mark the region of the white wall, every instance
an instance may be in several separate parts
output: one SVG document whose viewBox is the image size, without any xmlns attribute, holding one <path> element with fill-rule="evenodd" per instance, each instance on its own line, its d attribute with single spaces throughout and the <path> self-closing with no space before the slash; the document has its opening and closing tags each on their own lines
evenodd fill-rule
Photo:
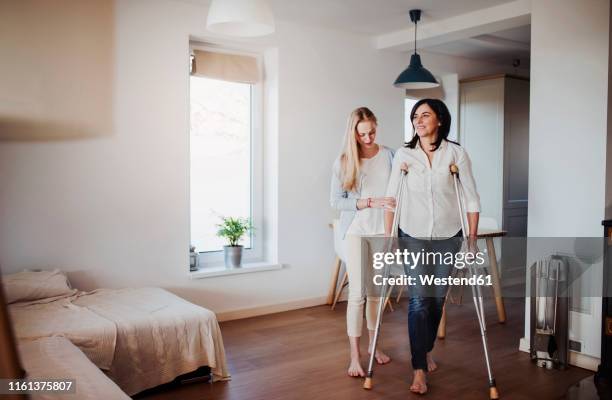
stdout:
<svg viewBox="0 0 612 400">
<path fill-rule="evenodd" d="M 276 48 L 265 51 L 271 83 L 267 90 L 267 104 L 278 105 L 276 121 L 268 114 L 265 150 L 266 195 L 278 203 L 266 203 L 267 212 L 276 216 L 265 229 L 275 231 L 279 247 L 266 250 L 278 254 L 278 261 L 288 266 L 281 270 L 189 281 L 187 248 L 189 243 L 188 148 L 188 37 L 204 38 L 205 10 L 195 3 L 158 0 L 117 2 L 115 50 L 115 131 L 105 137 L 70 142 L 0 143 L 0 264 L 4 273 L 30 268 L 58 267 L 69 271 L 70 278 L 78 288 L 159 285 L 219 313 L 274 305 L 275 310 L 323 302 L 330 278 L 333 255 L 332 235 L 328 225 L 333 214 L 328 202 L 331 165 L 339 150 L 347 114 L 357 106 L 368 105 L 380 119 L 379 138 L 382 143 L 398 148 L 403 136 L 403 93 L 391 84 L 409 59 L 406 55 L 375 51 L 368 37 L 328 30 L 278 23 L 276 35 L 266 42 Z M 444 56 L 444 68 L 429 68 L 436 74 L 453 67 Z M 467 69 L 470 63 L 461 59 L 459 63 Z"/>
<path fill-rule="evenodd" d="M 396 53 L 378 54 L 365 37 L 279 23 L 277 27 L 278 157 L 278 260 L 288 268 L 276 271 L 189 281 L 188 269 L 189 220 L 188 185 L 188 35 L 202 37 L 206 11 L 195 4 L 175 1 L 124 1 L 117 3 L 116 35 L 115 132 L 107 137 L 70 142 L 4 143 L 0 144 L 0 260 L 4 273 L 28 267 L 59 267 L 69 271 L 75 285 L 82 288 L 160 285 L 218 312 L 325 297 L 333 258 L 332 234 L 328 226 L 332 214 L 328 202 L 331 164 L 339 149 L 346 117 L 355 106 L 369 105 L 380 118 L 380 141 L 396 148 L 401 142 L 403 127 L 403 92 L 391 86 L 405 59 Z"/>
<path fill-rule="evenodd" d="M 604 218 L 605 202 L 606 150 L 608 94 L 609 2 L 605 0 L 540 0 L 532 2 L 532 41 L 530 110 L 529 183 L 528 237 L 600 237 L 602 232 L 601 222 Z M 582 316 L 582 325 L 571 326 L 569 338 L 583 341 L 583 353 L 599 357 L 599 331 L 601 311 L 601 299 L 594 298 L 590 305 L 592 312 L 587 322 Z M 537 249 L 528 248 L 528 266 L 537 256 Z M 526 321 L 525 337 L 529 336 L 529 325 Z"/>
<path fill-rule="evenodd" d="M 540 0 L 533 2 L 532 19 L 532 57 L 531 72 L 529 216 L 528 231 L 529 236 L 601 236 L 601 223 L 604 216 L 604 202 L 607 118 L 608 42 L 608 18 L 609 2 L 604 0 Z M 567 22 L 572 20 L 572 29 L 567 29 Z"/>
</svg>

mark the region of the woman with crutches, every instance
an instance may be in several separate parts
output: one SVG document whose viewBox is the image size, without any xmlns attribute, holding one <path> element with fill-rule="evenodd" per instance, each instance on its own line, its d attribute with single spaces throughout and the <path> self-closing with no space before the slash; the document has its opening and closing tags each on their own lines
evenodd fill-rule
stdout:
<svg viewBox="0 0 612 400">
<path fill-rule="evenodd" d="M 334 164 L 331 182 L 331 206 L 341 211 L 339 227 L 343 242 L 345 266 L 348 274 L 349 288 L 347 311 L 347 333 L 349 338 L 350 354 L 349 376 L 361 377 L 365 375 L 360 358 L 360 339 L 362 331 L 364 302 L 366 304 L 366 319 L 371 345 L 374 334 L 378 297 L 365 297 L 365 288 L 362 284 L 362 265 L 361 254 L 362 236 L 382 235 L 384 231 L 384 209 L 391 209 L 395 207 L 395 198 L 385 197 L 393 156 L 392 150 L 375 142 L 377 131 L 377 120 L 373 112 L 364 106 L 354 110 L 349 116 L 341 154 Z M 388 363 L 390 359 L 383 351 L 377 349 L 375 353 L 376 360 L 380 364 Z"/>
<path fill-rule="evenodd" d="M 473 179 L 470 160 L 465 150 L 458 144 L 447 139 L 452 118 L 444 103 L 436 99 L 424 99 L 415 103 L 410 115 L 414 131 L 414 137 L 395 153 L 387 197 L 396 193 L 400 178 L 400 168 L 407 167 L 407 187 L 403 194 L 399 220 L 400 246 L 405 245 L 413 252 L 426 251 L 438 253 L 456 253 L 460 248 L 460 238 L 463 234 L 461 220 L 452 176 L 449 170 L 450 165 L 456 165 L 460 171 L 468 218 L 470 248 L 475 248 L 480 206 L 479 196 Z M 431 287 L 409 287 L 408 325 L 414 378 L 409 390 L 419 394 L 428 392 L 426 374 L 438 367 L 431 356 L 448 288 L 443 286 Z M 405 267 L 407 275 L 433 274 L 437 277 L 448 277 L 451 273 L 452 264 L 433 263 Z M 386 235 L 391 234 L 394 212 L 387 210 L 385 214 Z"/>
</svg>

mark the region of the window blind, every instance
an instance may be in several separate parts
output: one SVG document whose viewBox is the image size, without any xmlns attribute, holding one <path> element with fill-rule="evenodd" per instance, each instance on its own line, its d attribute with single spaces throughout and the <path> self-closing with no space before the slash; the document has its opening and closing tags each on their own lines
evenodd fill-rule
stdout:
<svg viewBox="0 0 612 400">
<path fill-rule="evenodd" d="M 201 50 L 194 50 L 194 62 L 192 70 L 192 75 L 228 81 L 252 84 L 257 84 L 260 80 L 260 72 L 258 63 L 256 58 L 250 56 L 220 53 Z"/>
</svg>

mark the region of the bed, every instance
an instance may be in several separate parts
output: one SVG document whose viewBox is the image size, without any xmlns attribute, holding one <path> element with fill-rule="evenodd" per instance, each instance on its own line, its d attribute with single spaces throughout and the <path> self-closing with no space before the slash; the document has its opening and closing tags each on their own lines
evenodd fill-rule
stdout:
<svg viewBox="0 0 612 400">
<path fill-rule="evenodd" d="M 37 340 L 21 342 L 19 346 L 20 359 L 29 379 L 37 380 L 60 379 L 58 380 L 74 379 L 73 392 L 63 393 L 47 393 L 41 392 L 30 395 L 31 400 L 73 400 L 96 399 L 130 400 L 130 398 L 107 376 L 88 359 L 83 352 L 67 339 L 63 337 L 56 336 L 42 338 Z"/>
<path fill-rule="evenodd" d="M 210 367 L 214 381 L 230 379 L 227 367 L 221 332 L 214 313 L 204 308 L 193 304 L 163 289 L 152 288 L 100 289 L 89 292 L 80 292 L 73 289 L 63 294 L 49 297 L 11 302 L 9 309 L 17 338 L 20 342 L 37 340 L 44 337 L 63 336 L 79 348 L 94 364 L 105 372 L 124 392 L 130 396 L 149 388 L 172 381 L 175 377 L 203 366 Z"/>
</svg>

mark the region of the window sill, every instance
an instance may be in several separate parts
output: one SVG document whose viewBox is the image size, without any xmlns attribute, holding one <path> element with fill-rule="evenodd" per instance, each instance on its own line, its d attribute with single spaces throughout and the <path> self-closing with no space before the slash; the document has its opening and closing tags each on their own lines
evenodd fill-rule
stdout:
<svg viewBox="0 0 612 400">
<path fill-rule="evenodd" d="M 283 265 L 278 263 L 264 262 L 252 262 L 243 264 L 241 268 L 227 268 L 223 265 L 221 266 L 200 268 L 196 271 L 190 272 L 190 279 L 199 279 L 230 275 L 250 273 L 274 270 L 279 270 L 283 268 Z"/>
</svg>

